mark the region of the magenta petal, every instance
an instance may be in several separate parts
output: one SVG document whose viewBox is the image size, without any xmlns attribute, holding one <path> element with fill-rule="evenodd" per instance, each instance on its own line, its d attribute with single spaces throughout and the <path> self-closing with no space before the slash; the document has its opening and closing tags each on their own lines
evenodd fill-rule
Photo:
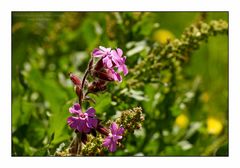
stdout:
<svg viewBox="0 0 240 168">
<path fill-rule="evenodd" d="M 118 80 L 117 74 L 111 67 L 109 70 L 108 68 L 106 74 L 110 80 L 111 79 L 112 79 L 116 81 L 117 80 Z"/>
<path fill-rule="evenodd" d="M 117 130 L 117 135 L 122 135 L 124 133 L 124 129 L 125 128 L 121 127 Z"/>
<path fill-rule="evenodd" d="M 103 142 L 103 146 L 108 147 L 109 146 L 111 142 L 111 138 L 107 137 L 106 137 Z"/>
<path fill-rule="evenodd" d="M 123 63 L 124 64 L 120 64 L 118 67 L 118 72 L 123 72 L 123 73 L 125 77 L 128 73 L 128 69 L 127 66 Z M 122 60 L 124 62 L 125 62 L 123 58 Z"/>
<path fill-rule="evenodd" d="M 89 133 L 90 132 L 90 128 L 88 127 L 87 126 L 86 120 L 80 120 L 80 122 L 78 124 L 77 130 L 80 132 Z"/>
<path fill-rule="evenodd" d="M 90 117 L 89 116 L 88 121 L 87 123 L 89 128 L 96 128 L 98 123 L 98 120 L 96 118 L 92 118 Z"/>
<path fill-rule="evenodd" d="M 101 50 L 96 48 L 96 49 L 93 50 L 92 55 L 95 57 L 102 57 L 104 54 L 102 50 L 101 52 Z"/>
<path fill-rule="evenodd" d="M 80 112 L 76 110 L 72 107 L 70 107 L 69 110 L 70 113 L 74 114 L 78 114 Z"/>
<path fill-rule="evenodd" d="M 128 74 L 128 70 L 126 65 L 122 65 L 122 69 L 123 69 L 124 76 Z"/>
<path fill-rule="evenodd" d="M 78 122 L 77 126 L 77 130 L 80 132 L 83 132 L 83 128 L 85 124 L 84 120 L 79 119 Z"/>
<path fill-rule="evenodd" d="M 111 144 L 110 142 L 109 149 L 110 152 L 115 152 L 116 150 L 116 146 L 117 146 L 115 142 L 112 142 Z"/>
<path fill-rule="evenodd" d="M 112 50 L 111 53 L 112 56 L 115 57 L 119 57 L 116 51 L 114 50 Z"/>
<path fill-rule="evenodd" d="M 110 127 L 110 129 L 113 135 L 116 135 L 117 134 L 118 126 L 115 122 L 113 122 Z"/>
<path fill-rule="evenodd" d="M 113 136 L 113 141 L 116 142 L 120 139 L 122 139 L 122 136 Z"/>
<path fill-rule="evenodd" d="M 116 82 L 118 80 L 120 83 L 122 81 L 122 77 L 120 76 L 121 75 L 115 72 L 114 79 Z"/>
<path fill-rule="evenodd" d="M 99 53 L 99 49 L 97 48 L 95 48 L 92 52 L 93 55 L 97 55 Z"/>
<path fill-rule="evenodd" d="M 89 107 L 91 108 L 88 108 L 86 112 L 88 115 L 89 116 L 94 117 L 96 112 L 94 108 L 93 107 Z"/>
<path fill-rule="evenodd" d="M 75 103 L 74 105 L 74 109 L 77 110 L 81 110 L 81 107 L 79 103 Z"/>
<path fill-rule="evenodd" d="M 111 61 L 108 57 L 106 57 L 102 59 L 104 65 L 106 66 L 108 61 L 110 60 Z"/>
<path fill-rule="evenodd" d="M 122 57 L 123 53 L 123 51 L 119 48 L 117 48 L 117 52 L 120 57 Z"/>
<path fill-rule="evenodd" d="M 121 65 L 124 65 L 126 61 L 126 56 L 122 57 L 121 58 Z"/>
<path fill-rule="evenodd" d="M 72 129 L 76 129 L 80 132 L 88 133 L 90 132 L 90 128 L 87 127 L 86 122 L 86 121 L 81 119 L 77 117 L 69 117 L 67 120 L 67 121 L 69 125 Z"/>
<path fill-rule="evenodd" d="M 107 67 L 110 68 L 112 67 L 112 60 L 108 59 L 107 63 Z"/>
<path fill-rule="evenodd" d="M 85 122 L 86 127 L 91 128 L 91 125 L 88 120 L 87 122 Z"/>
<path fill-rule="evenodd" d="M 69 112 L 73 114 L 79 114 L 81 111 L 80 105 L 77 103 L 76 103 L 71 107 L 69 108 Z"/>
<path fill-rule="evenodd" d="M 121 59 L 117 57 L 113 57 L 112 60 L 116 65 L 117 67 L 121 65 L 122 64 L 122 60 Z"/>
<path fill-rule="evenodd" d="M 125 56 L 121 58 L 123 62 L 124 64 L 126 60 L 126 56 Z"/>
<path fill-rule="evenodd" d="M 122 64 L 123 63 L 121 57 L 117 54 L 118 53 L 114 50 L 111 51 L 112 57 L 113 59 L 114 57 L 113 61 L 116 62 L 116 65 Z"/>
<path fill-rule="evenodd" d="M 114 59 L 116 60 L 113 60 L 118 62 L 117 66 L 118 65 L 121 64 L 119 65 L 124 64 L 124 60 L 125 61 L 121 56 L 123 55 L 118 55 L 120 54 L 116 51 L 114 50 L 112 50 L 111 53 L 112 54 Z M 119 51 L 121 54 L 122 54 L 122 51 Z"/>
<path fill-rule="evenodd" d="M 116 81 L 117 81 L 121 82 L 122 80 L 122 79 L 119 73 L 115 72 L 114 69 L 108 69 L 108 73 L 111 77 L 112 75 L 112 78 Z"/>
<path fill-rule="evenodd" d="M 67 120 L 68 125 L 73 129 L 77 129 L 77 128 L 79 124 L 79 118 L 75 117 L 69 117 Z"/>
</svg>

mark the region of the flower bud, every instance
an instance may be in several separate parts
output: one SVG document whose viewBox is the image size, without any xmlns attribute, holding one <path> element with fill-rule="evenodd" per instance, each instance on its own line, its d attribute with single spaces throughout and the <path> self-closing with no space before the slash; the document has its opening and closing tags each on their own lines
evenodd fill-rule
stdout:
<svg viewBox="0 0 240 168">
<path fill-rule="evenodd" d="M 99 59 L 94 68 L 94 70 L 98 71 L 102 69 L 104 66 L 103 67 L 103 62 L 101 58 L 100 61 Z"/>
<path fill-rule="evenodd" d="M 109 134 L 109 133 L 108 129 L 107 129 L 101 125 L 99 123 L 96 129 L 98 132 L 106 136 L 110 135 Z"/>
<path fill-rule="evenodd" d="M 100 71 L 92 70 L 92 73 L 91 73 L 93 76 L 98 78 L 102 80 L 109 81 L 114 81 L 114 79 L 111 73 L 107 73 L 106 71 Z"/>
<path fill-rule="evenodd" d="M 107 85 L 106 81 L 100 80 L 96 80 L 98 81 L 95 81 L 89 84 L 88 88 L 88 92 L 91 93 L 95 93 L 99 91 L 104 91 L 106 88 L 106 83 Z"/>
<path fill-rule="evenodd" d="M 81 86 L 81 80 L 75 75 L 71 73 L 69 73 L 69 76 L 74 85 L 77 85 Z"/>
<path fill-rule="evenodd" d="M 77 95 L 81 100 L 82 97 L 82 91 L 80 86 L 78 85 L 75 86 L 75 91 Z"/>
</svg>

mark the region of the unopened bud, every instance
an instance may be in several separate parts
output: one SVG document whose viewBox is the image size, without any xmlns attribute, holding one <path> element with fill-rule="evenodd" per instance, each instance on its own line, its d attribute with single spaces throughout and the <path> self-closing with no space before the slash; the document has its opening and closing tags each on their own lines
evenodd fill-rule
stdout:
<svg viewBox="0 0 240 168">
<path fill-rule="evenodd" d="M 81 100 L 82 97 L 82 91 L 80 86 L 78 85 L 75 86 L 75 91 L 77 95 Z"/>
<path fill-rule="evenodd" d="M 69 73 L 69 76 L 74 85 L 77 85 L 81 86 L 81 80 L 75 75 L 71 73 Z"/>
<path fill-rule="evenodd" d="M 91 73 L 93 76 L 98 78 L 102 80 L 109 81 L 114 81 L 114 79 L 112 75 L 113 74 L 108 73 L 105 71 L 100 71 L 92 70 L 92 73 Z"/>
<path fill-rule="evenodd" d="M 107 129 L 101 125 L 99 123 L 96 129 L 98 132 L 106 136 L 110 135 L 109 134 L 109 133 L 108 129 Z"/>
<path fill-rule="evenodd" d="M 101 58 L 96 64 L 94 68 L 95 71 L 98 71 L 102 69 L 103 67 L 103 60 Z"/>
<path fill-rule="evenodd" d="M 93 93 L 95 93 L 99 91 L 103 91 L 106 90 L 107 86 L 106 88 L 106 81 L 100 80 L 96 80 L 98 81 L 95 81 L 89 84 L 88 88 L 88 92 Z"/>
</svg>

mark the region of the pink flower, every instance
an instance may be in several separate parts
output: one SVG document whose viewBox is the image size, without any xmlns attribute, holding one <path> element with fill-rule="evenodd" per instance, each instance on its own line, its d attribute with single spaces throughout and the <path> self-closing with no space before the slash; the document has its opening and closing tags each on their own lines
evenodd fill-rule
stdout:
<svg viewBox="0 0 240 168">
<path fill-rule="evenodd" d="M 68 125 L 73 129 L 75 129 L 79 131 L 79 132 L 88 133 L 93 129 L 97 127 L 98 121 L 96 117 L 95 116 L 95 109 L 91 107 L 87 109 L 88 110 L 84 113 L 82 112 L 79 104 L 77 103 L 73 105 L 73 106 L 69 108 L 69 112 L 76 115 L 77 116 L 72 116 L 67 119 Z"/>
<path fill-rule="evenodd" d="M 106 48 L 102 46 L 99 46 L 99 49 L 97 48 L 94 49 L 92 53 L 93 56 L 96 57 L 106 57 L 106 56 L 111 54 L 110 50 L 111 52 L 111 48 Z"/>
<path fill-rule="evenodd" d="M 96 57 L 101 57 L 102 59 L 103 65 L 107 68 L 118 67 L 118 68 L 121 73 L 122 70 L 125 76 L 128 72 L 128 70 L 125 64 L 126 58 L 126 56 L 123 57 L 123 53 L 122 49 L 118 48 L 115 50 L 111 50 L 111 48 L 106 48 L 102 46 L 100 46 L 98 50 L 96 47 L 92 53 L 93 56 Z"/>
<path fill-rule="evenodd" d="M 121 58 L 122 53 L 123 54 L 122 50 L 118 48 L 117 50 L 111 50 L 110 54 L 106 55 L 103 59 L 103 63 L 107 68 L 118 67 L 118 66 L 123 64 L 123 62 Z"/>
<path fill-rule="evenodd" d="M 118 81 L 121 82 L 122 80 L 122 78 L 119 73 L 115 72 L 113 68 L 111 68 L 107 70 L 107 72 L 108 76 L 110 76 L 114 81 Z"/>
<path fill-rule="evenodd" d="M 124 128 L 122 127 L 119 128 L 117 124 L 114 122 L 113 122 L 110 127 L 111 133 L 109 133 L 109 135 L 105 138 L 103 142 L 103 146 L 107 147 L 110 152 L 115 152 L 117 148 L 117 144 L 120 139 L 122 139 L 122 135 L 124 132 Z"/>
<path fill-rule="evenodd" d="M 112 50 L 111 48 L 107 48 L 100 46 L 99 49 L 94 49 L 93 53 L 92 51 L 92 56 L 101 58 L 97 63 L 92 71 L 93 76 L 95 76 L 103 80 L 112 81 L 117 81 L 121 82 L 122 81 L 122 77 L 120 76 L 119 72 L 123 72 L 124 76 L 127 75 L 128 71 L 126 64 L 125 66 L 126 56 L 123 57 L 123 51 L 119 48 L 115 49 L 117 50 Z M 115 69 L 117 69 L 118 72 L 117 73 Z"/>
<path fill-rule="evenodd" d="M 112 52 L 111 52 L 114 57 L 118 58 L 118 64 L 115 65 L 118 67 L 118 71 L 121 72 L 123 72 L 125 77 L 126 74 L 127 76 L 128 70 L 126 64 L 125 66 L 126 56 L 122 57 L 123 53 L 123 51 L 119 48 L 115 49 L 117 50 L 112 50 Z"/>
<path fill-rule="evenodd" d="M 117 75 L 118 74 L 113 74 L 113 71 L 115 72 L 114 70 L 106 69 L 105 69 L 100 71 L 92 70 L 92 72 L 91 72 L 93 76 L 105 81 L 114 81 L 117 77 Z"/>
<path fill-rule="evenodd" d="M 105 81 L 117 81 L 121 82 L 122 80 L 122 78 L 119 73 L 118 73 L 112 68 L 103 68 L 99 70 L 95 70 L 97 69 L 91 71 L 91 72 L 93 76 Z"/>
</svg>

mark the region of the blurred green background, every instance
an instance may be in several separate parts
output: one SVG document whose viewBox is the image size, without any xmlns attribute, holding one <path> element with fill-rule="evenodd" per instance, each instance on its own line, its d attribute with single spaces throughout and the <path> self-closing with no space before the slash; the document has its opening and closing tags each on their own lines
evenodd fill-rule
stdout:
<svg viewBox="0 0 240 168">
<path fill-rule="evenodd" d="M 69 115 L 68 109 L 77 99 L 73 90 L 73 86 L 68 76 L 68 72 L 73 72 L 80 76 L 82 76 L 89 60 L 91 51 L 100 45 L 105 47 L 122 48 L 127 58 L 127 65 L 130 70 L 144 58 L 154 42 L 163 45 L 167 43 L 168 39 L 180 38 L 185 28 L 201 19 L 207 22 L 214 19 L 223 19 L 228 21 L 228 12 L 208 12 L 204 13 L 198 12 L 12 12 L 12 156 L 51 156 L 63 142 L 67 145 L 72 137 L 72 130 L 68 127 L 66 120 Z M 145 83 L 144 87 L 135 88 L 123 96 L 124 89 L 127 81 L 133 76 L 129 73 L 120 84 L 114 83 L 110 85 L 107 92 L 94 97 L 97 105 L 93 105 L 99 117 L 105 121 L 114 117 L 119 111 L 141 106 L 145 115 L 145 120 L 142 128 L 127 138 L 125 149 L 120 149 L 115 153 L 108 155 L 146 156 L 221 155 L 228 156 L 228 36 L 224 35 L 210 37 L 208 41 L 202 44 L 181 66 L 184 79 L 180 85 L 186 87 L 181 91 L 182 96 L 176 96 L 173 92 L 169 93 L 162 91 L 168 88 L 156 83 Z M 172 75 L 164 71 L 165 76 Z"/>
</svg>

